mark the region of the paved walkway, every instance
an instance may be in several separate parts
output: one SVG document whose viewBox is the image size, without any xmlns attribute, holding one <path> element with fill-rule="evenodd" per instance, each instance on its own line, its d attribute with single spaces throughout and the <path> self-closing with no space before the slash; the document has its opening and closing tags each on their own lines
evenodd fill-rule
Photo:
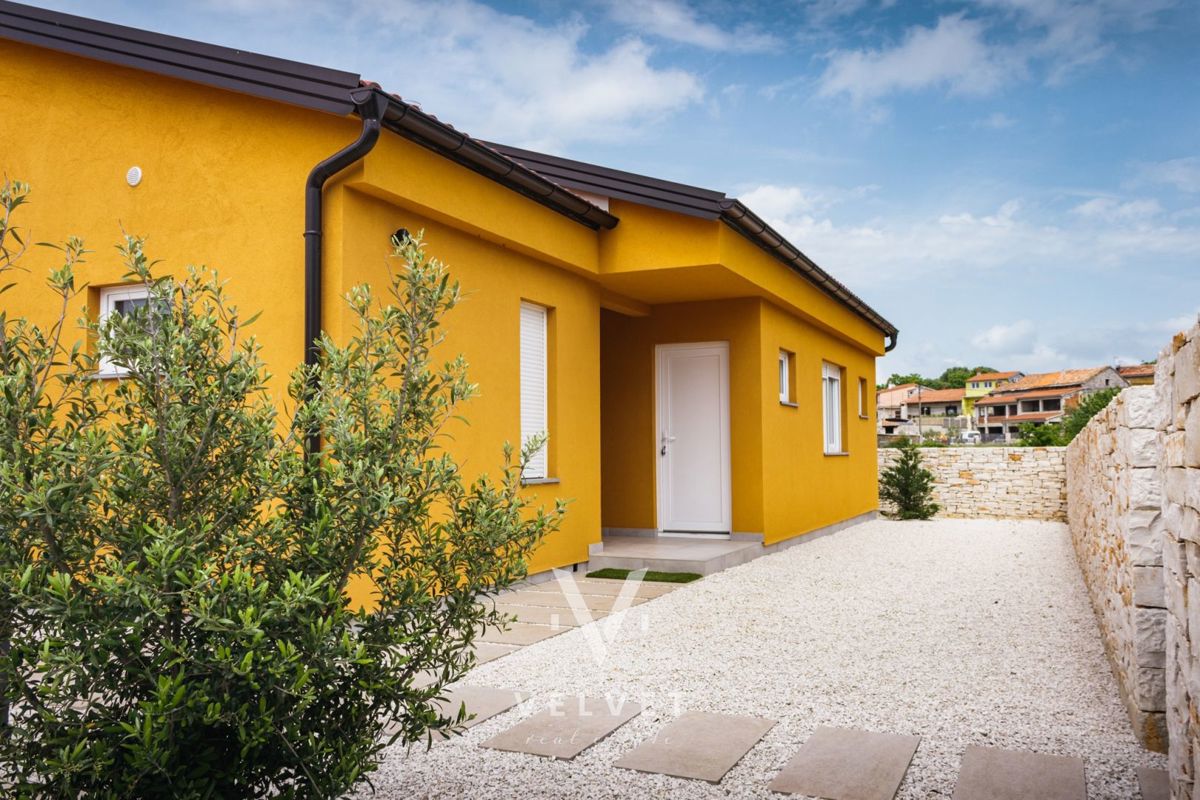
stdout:
<svg viewBox="0 0 1200 800">
<path fill-rule="evenodd" d="M 681 797 L 784 797 L 776 792 L 822 792 L 845 798 L 993 798 L 1002 797 L 1137 798 L 1139 769 L 1149 787 L 1165 760 L 1139 747 L 1120 703 L 1063 525 L 1006 521 L 937 521 L 925 523 L 871 522 L 714 575 L 694 584 L 621 598 L 612 585 L 532 587 L 504 599 L 546 621 L 523 624 L 552 628 L 554 608 L 569 614 L 588 606 L 608 615 L 589 625 L 562 624 L 555 634 L 525 647 L 491 643 L 505 652 L 468 675 L 460 695 L 492 716 L 431 750 L 394 748 L 374 780 L 379 797 Z"/>
</svg>

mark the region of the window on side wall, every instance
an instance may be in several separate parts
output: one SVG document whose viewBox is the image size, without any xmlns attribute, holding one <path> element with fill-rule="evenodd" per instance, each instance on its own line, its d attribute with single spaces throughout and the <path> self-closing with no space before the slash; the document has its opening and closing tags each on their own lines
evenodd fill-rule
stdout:
<svg viewBox="0 0 1200 800">
<path fill-rule="evenodd" d="M 866 378 L 860 377 L 858 380 L 858 411 L 860 418 L 867 418 L 868 414 L 867 383 Z"/>
<path fill-rule="evenodd" d="M 102 325 L 114 315 L 128 315 L 137 309 L 145 307 L 149 302 L 149 288 L 144 284 L 104 287 L 99 290 L 99 321 Z M 112 377 L 126 374 L 128 370 L 114 364 L 108 357 L 101 357 L 99 364 L 99 375 Z"/>
<path fill-rule="evenodd" d="M 842 371 L 838 366 L 825 362 L 822 367 L 824 454 L 840 454 L 844 453 L 842 427 L 842 410 L 843 406 Z"/>
<path fill-rule="evenodd" d="M 778 384 L 779 402 L 784 405 L 791 406 L 796 406 L 795 377 L 795 354 L 791 351 L 780 349 L 778 359 Z"/>
<path fill-rule="evenodd" d="M 522 446 L 537 436 L 548 435 L 548 308 L 531 303 L 522 302 L 520 308 L 520 421 Z M 548 478 L 548 439 L 529 460 L 522 473 L 523 480 L 542 480 Z"/>
</svg>

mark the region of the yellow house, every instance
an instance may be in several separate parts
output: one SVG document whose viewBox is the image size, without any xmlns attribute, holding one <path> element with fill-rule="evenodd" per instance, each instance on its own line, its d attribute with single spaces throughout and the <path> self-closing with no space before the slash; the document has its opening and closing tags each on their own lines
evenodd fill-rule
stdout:
<svg viewBox="0 0 1200 800">
<path fill-rule="evenodd" d="M 95 252 L 86 268 L 92 313 L 119 313 L 121 300 L 137 296 L 110 246 L 124 230 L 148 235 L 150 250 L 168 272 L 196 262 L 218 267 L 240 307 L 264 312 L 256 327 L 278 396 L 316 331 L 347 334 L 342 295 L 353 284 L 381 279 L 394 232 L 424 230 L 428 249 L 451 266 L 467 297 L 448 320 L 450 348 L 465 355 L 482 393 L 462 410 L 471 426 L 456 433 L 455 454 L 469 472 L 496 471 L 502 443 L 546 430 L 549 449 L 524 477 L 534 498 L 572 500 L 564 527 L 540 546 L 533 571 L 599 561 L 606 537 L 621 534 L 711 536 L 771 546 L 876 513 L 875 359 L 896 344 L 896 329 L 739 202 L 723 194 L 477 141 L 354 75 L 0 1 L 0 136 L 4 174 L 32 183 L 36 195 L 22 218 L 36 240 L 83 236 Z M 32 279 L 0 297 L 7 313 L 48 319 L 48 295 Z"/>
<path fill-rule="evenodd" d="M 1021 379 L 1025 375 L 1017 371 L 1010 371 L 1006 372 L 979 373 L 968 378 L 965 384 L 965 390 L 962 413 L 969 417 L 973 417 L 975 407 L 978 400 L 1007 385 Z"/>
</svg>

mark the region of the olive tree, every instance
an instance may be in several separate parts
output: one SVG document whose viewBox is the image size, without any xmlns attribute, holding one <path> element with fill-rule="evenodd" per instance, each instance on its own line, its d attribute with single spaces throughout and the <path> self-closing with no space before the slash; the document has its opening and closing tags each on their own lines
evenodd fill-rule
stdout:
<svg viewBox="0 0 1200 800">
<path fill-rule="evenodd" d="M 51 325 L 0 316 L 0 621 L 6 648 L 0 672 L 10 723 L 0 742 L 0 787 L 27 797 L 337 797 L 370 776 L 387 744 L 419 742 L 460 729 L 466 712 L 439 704 L 445 687 L 474 665 L 473 642 L 484 627 L 505 621 L 486 596 L 523 578 L 531 551 L 559 522 L 563 508 L 533 509 L 520 494 L 520 466 L 540 441 L 516 457 L 506 445 L 498 477 L 467 480 L 446 444 L 461 403 L 475 393 L 462 358 L 439 362 L 445 317 L 460 297 L 445 265 L 427 255 L 419 238 L 395 242 L 390 272 L 379 293 L 360 285 L 346 296 L 357 328 L 344 342 L 322 338 L 318 365 L 293 370 L 284 404 L 275 401 L 258 343 L 215 272 L 192 267 L 181 277 L 159 276 L 139 237 L 127 237 L 118 249 L 132 280 L 149 286 L 149 301 L 128 313 L 84 322 L 93 346 L 74 343 L 66 318 L 84 287 L 76 281 L 88 251 L 73 238 L 60 249 L 48 286 L 61 313 Z M 28 197 L 27 186 L 4 184 L 0 271 L 12 275 L 25 249 L 11 215 Z M 100 358 L 121 376 L 94 380 Z M 367 603 L 349 603 L 352 585 L 367 593 Z"/>
</svg>

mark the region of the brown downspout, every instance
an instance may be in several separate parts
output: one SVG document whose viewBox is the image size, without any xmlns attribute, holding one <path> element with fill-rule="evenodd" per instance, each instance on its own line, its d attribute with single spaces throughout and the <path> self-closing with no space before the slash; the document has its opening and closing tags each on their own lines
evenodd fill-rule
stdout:
<svg viewBox="0 0 1200 800">
<path fill-rule="evenodd" d="M 382 118 L 389 104 L 389 97 L 372 89 L 365 89 L 352 96 L 362 121 L 361 133 L 356 141 L 315 165 L 308 176 L 305 192 L 305 252 L 305 295 L 304 350 L 306 367 L 315 367 L 319 361 L 319 342 L 322 332 L 322 274 L 323 188 L 328 179 L 364 157 L 374 148 L 380 134 Z M 309 451 L 316 452 L 321 444 L 319 434 L 311 433 L 307 440 Z M 310 391 L 316 388 L 315 382 L 319 379 L 314 375 Z"/>
</svg>

